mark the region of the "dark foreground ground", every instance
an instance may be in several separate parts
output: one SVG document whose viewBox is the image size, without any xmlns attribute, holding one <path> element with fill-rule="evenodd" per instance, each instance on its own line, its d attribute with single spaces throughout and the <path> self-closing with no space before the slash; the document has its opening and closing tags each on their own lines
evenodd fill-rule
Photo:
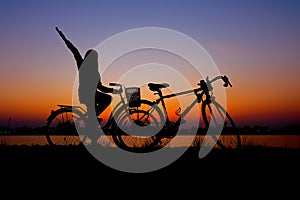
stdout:
<svg viewBox="0 0 300 200">
<path fill-rule="evenodd" d="M 297 194 L 299 189 L 300 176 L 300 149 L 277 148 L 263 147 L 251 147 L 243 149 L 239 153 L 223 152 L 214 149 L 203 159 L 198 159 L 198 149 L 188 149 L 185 154 L 171 164 L 162 169 L 153 172 L 143 173 L 128 173 L 119 171 L 111 168 L 103 164 L 97 160 L 83 147 L 74 146 L 62 147 L 40 146 L 14 146 L 0 145 L 1 184 L 2 191 L 5 191 L 4 187 L 13 188 L 19 187 L 23 188 L 28 187 L 34 190 L 41 188 L 46 191 L 64 190 L 69 187 L 73 188 L 69 192 L 73 194 L 77 191 L 82 191 L 82 188 L 94 188 L 90 190 L 102 192 L 108 189 L 115 191 L 109 194 L 119 194 L 118 190 L 127 188 L 126 196 L 132 192 L 136 193 L 137 188 L 143 188 L 143 197 L 163 191 L 164 194 L 176 193 L 180 191 L 185 193 L 198 195 L 206 193 L 211 188 L 219 194 L 224 194 L 219 190 L 224 189 L 226 195 L 238 197 L 242 191 L 242 197 L 261 194 L 257 198 L 261 198 L 263 194 L 269 197 L 280 195 L 286 199 L 292 195 Z"/>
</svg>

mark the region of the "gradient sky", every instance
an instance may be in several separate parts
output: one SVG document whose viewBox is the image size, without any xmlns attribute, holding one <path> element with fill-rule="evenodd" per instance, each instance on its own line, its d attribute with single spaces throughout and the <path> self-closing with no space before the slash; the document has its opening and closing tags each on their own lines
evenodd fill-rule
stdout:
<svg viewBox="0 0 300 200">
<path fill-rule="evenodd" d="M 0 103 L 0 126 L 8 126 L 8 117 L 12 117 L 11 126 L 40 126 L 45 125 L 47 117 L 52 109 L 59 103 L 71 104 L 72 100 L 72 90 L 77 71 L 73 57 L 55 31 L 55 26 L 60 27 L 66 35 L 79 49 L 82 54 L 88 49 L 94 47 L 104 40 L 115 34 L 129 29 L 143 27 L 161 27 L 179 31 L 193 38 L 206 49 L 218 67 L 220 72 L 230 77 L 233 87 L 226 90 L 228 109 L 238 125 L 266 125 L 276 127 L 300 123 L 300 88 L 300 39 L 300 1 L 294 0 L 257 0 L 231 1 L 214 0 L 204 1 L 156 0 L 146 1 L 142 0 L 118 1 L 114 0 L 100 1 L 28 1 L 0 0 L 0 90 L 1 94 Z M 105 77 L 105 80 L 113 80 L 113 77 Z"/>
</svg>

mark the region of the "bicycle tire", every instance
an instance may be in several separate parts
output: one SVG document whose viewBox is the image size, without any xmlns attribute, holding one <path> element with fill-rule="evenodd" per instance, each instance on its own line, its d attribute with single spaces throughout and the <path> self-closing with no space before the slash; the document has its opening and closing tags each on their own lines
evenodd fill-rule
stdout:
<svg viewBox="0 0 300 200">
<path fill-rule="evenodd" d="M 61 108 L 55 111 L 52 111 L 50 115 L 47 120 L 48 121 L 46 125 L 46 139 L 49 145 L 78 145 L 83 142 L 87 140 L 87 136 L 81 133 L 84 133 L 80 130 L 82 129 L 83 130 L 85 126 L 85 114 L 80 111 L 76 109 L 73 110 L 72 108 L 68 107 L 64 108 Z"/>
<path fill-rule="evenodd" d="M 221 134 L 219 135 L 213 135 L 215 134 L 210 135 L 216 145 L 215 147 L 220 149 L 223 150 L 237 150 L 241 148 L 241 139 L 235 124 L 232 118 L 222 105 L 221 105 L 213 99 L 210 101 L 204 101 L 202 105 L 202 115 L 206 130 L 208 130 L 208 128 L 220 128 L 221 126 Z"/>
<path fill-rule="evenodd" d="M 158 149 L 164 146 L 168 143 L 168 139 L 157 137 L 158 134 L 160 134 L 164 127 L 165 119 L 163 111 L 155 104 L 147 100 L 140 100 L 140 105 L 138 108 L 130 110 L 127 104 L 122 107 L 115 112 L 114 116 L 115 124 L 112 136 L 113 140 L 118 147 L 122 149 L 130 152 L 141 153 L 150 152 Z"/>
</svg>

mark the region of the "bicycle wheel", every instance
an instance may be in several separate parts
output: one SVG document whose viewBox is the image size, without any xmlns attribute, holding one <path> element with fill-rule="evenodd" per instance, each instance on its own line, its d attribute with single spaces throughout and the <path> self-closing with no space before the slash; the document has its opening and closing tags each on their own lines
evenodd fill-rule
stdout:
<svg viewBox="0 0 300 200">
<path fill-rule="evenodd" d="M 158 106 L 149 101 L 145 100 L 141 100 L 141 105 L 137 108 L 130 108 L 126 105 L 122 107 L 114 114 L 115 126 L 113 130 L 112 138 L 117 146 L 122 149 L 127 151 L 139 153 L 144 152 L 150 152 L 162 147 L 168 142 L 168 139 L 159 137 L 156 135 L 160 134 L 163 129 L 165 121 L 164 113 L 162 111 Z"/>
<path fill-rule="evenodd" d="M 61 108 L 55 111 L 53 111 L 47 120 L 48 120 L 46 127 L 47 128 L 46 137 L 47 141 L 49 145 L 77 145 L 84 141 L 88 140 L 87 139 L 86 135 L 83 135 L 82 132 L 85 126 L 85 118 L 84 114 L 80 111 L 75 109 L 73 111 L 72 108 L 68 107 L 69 108 Z"/>
<path fill-rule="evenodd" d="M 234 122 L 231 117 L 225 109 L 225 108 L 213 99 L 212 98 L 211 102 L 205 101 L 203 102 L 202 107 L 202 114 L 204 123 L 206 127 L 206 131 L 209 128 L 213 129 L 216 128 L 216 130 L 221 130 L 221 135 L 212 134 L 210 135 L 211 137 L 214 141 L 216 145 L 216 148 L 219 148 L 223 150 L 226 149 L 240 149 L 241 147 L 241 140 Z"/>
</svg>

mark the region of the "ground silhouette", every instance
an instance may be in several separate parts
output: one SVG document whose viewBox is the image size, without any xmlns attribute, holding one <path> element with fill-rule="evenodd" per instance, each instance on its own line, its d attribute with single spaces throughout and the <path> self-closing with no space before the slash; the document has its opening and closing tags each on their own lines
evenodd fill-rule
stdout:
<svg viewBox="0 0 300 200">
<path fill-rule="evenodd" d="M 92 156 L 84 147 L 74 146 L 30 146 L 22 145 L 18 146 L 0 145 L 1 180 L 3 184 L 2 191 L 5 192 L 5 188 L 28 188 L 35 191 L 40 190 L 51 194 L 58 189 L 67 191 L 69 199 L 78 189 L 82 192 L 94 193 L 98 194 L 110 190 L 118 195 L 120 190 L 126 191 L 123 195 L 133 195 L 133 191 L 144 191 L 142 197 L 156 194 L 165 195 L 169 194 L 172 195 L 180 193 L 184 194 L 188 198 L 194 198 L 204 194 L 217 195 L 232 195 L 240 198 L 246 196 L 267 197 L 269 198 L 277 196 L 279 192 L 285 198 L 293 197 L 298 187 L 300 160 L 300 149 L 277 148 L 265 147 L 250 147 L 245 148 L 239 152 L 224 152 L 214 149 L 203 159 L 198 158 L 198 148 L 189 148 L 180 158 L 164 168 L 156 171 L 145 173 L 128 173 L 119 171 L 111 168 L 101 163 Z M 176 151 L 176 148 L 169 150 Z"/>
</svg>

